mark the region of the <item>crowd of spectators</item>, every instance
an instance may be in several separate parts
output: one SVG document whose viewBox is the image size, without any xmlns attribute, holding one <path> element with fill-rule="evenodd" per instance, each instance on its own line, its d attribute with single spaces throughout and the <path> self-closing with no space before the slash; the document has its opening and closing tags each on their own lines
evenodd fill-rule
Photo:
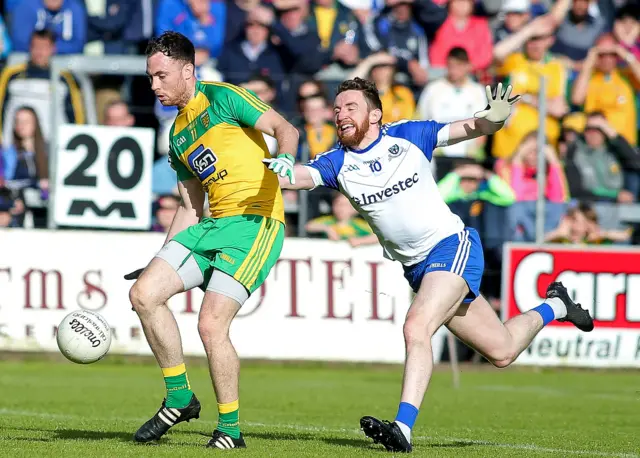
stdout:
<svg viewBox="0 0 640 458">
<path fill-rule="evenodd" d="M 601 204 L 626 205 L 640 201 L 640 154 L 638 150 L 640 71 L 640 0 L 254 0 L 4 0 L 0 22 L 0 139 L 0 226 L 45 226 L 48 191 L 48 147 L 50 110 L 56 110 L 62 121 L 85 124 L 88 108 L 77 74 L 64 70 L 58 83 L 65 102 L 59 107 L 47 102 L 50 92 L 50 61 L 53 55 L 141 55 L 149 38 L 166 30 L 181 31 L 195 43 L 197 75 L 202 79 L 240 84 L 285 114 L 301 130 L 299 161 L 314 157 L 337 143 L 331 108 L 333 91 L 341 80 L 357 76 L 372 78 L 380 91 L 385 123 L 404 119 L 433 119 L 444 122 L 470 117 L 486 105 L 484 85 L 508 81 L 522 98 L 504 128 L 493 136 L 441 148 L 434 153 L 433 172 L 446 201 L 469 224 L 480 229 L 487 249 L 499 256 L 503 241 L 531 241 L 535 239 L 538 151 L 543 151 L 546 159 L 545 226 L 548 241 L 567 243 L 632 243 L 635 236 L 624 227 L 599 228 L 597 214 Z M 98 123 L 116 127 L 145 126 L 157 129 L 156 160 L 153 169 L 153 230 L 165 230 L 172 210 L 177 206 L 175 176 L 167 164 L 168 130 L 177 112 L 155 100 L 144 77 L 92 76 Z M 308 198 L 308 221 L 297 221 L 298 194 L 285 192 L 291 236 L 297 234 L 296 226 L 305 227 L 311 236 L 350 240 L 354 245 L 375 241 L 368 227 L 343 208 L 346 204 L 329 192 L 315 191 Z M 544 145 L 538 145 L 541 106 L 546 112 Z M 271 152 L 278 151 L 275 139 L 266 137 Z M 541 77 L 545 77 L 545 98 L 540 97 Z"/>
</svg>

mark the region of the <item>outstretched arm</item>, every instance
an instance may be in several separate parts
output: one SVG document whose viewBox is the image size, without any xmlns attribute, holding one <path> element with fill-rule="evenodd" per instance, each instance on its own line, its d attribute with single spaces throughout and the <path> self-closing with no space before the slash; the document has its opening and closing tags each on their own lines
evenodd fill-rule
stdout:
<svg viewBox="0 0 640 458">
<path fill-rule="evenodd" d="M 492 94 L 490 86 L 486 86 L 486 93 L 488 101 L 488 107 L 484 110 L 478 113 L 472 118 L 454 122 L 448 125 L 449 131 L 447 144 L 449 145 L 486 135 L 490 135 L 500 130 L 511 113 L 512 107 L 520 98 L 520 95 L 510 98 L 512 89 L 511 85 L 507 86 L 506 90 L 502 92 L 502 83 L 499 82 L 495 95 Z"/>
<path fill-rule="evenodd" d="M 310 168 L 300 164 L 296 164 L 293 168 L 293 179 L 292 183 L 287 177 L 278 176 L 279 182 L 282 189 L 297 190 L 309 190 L 313 189 L 317 186 L 311 174 Z"/>
</svg>

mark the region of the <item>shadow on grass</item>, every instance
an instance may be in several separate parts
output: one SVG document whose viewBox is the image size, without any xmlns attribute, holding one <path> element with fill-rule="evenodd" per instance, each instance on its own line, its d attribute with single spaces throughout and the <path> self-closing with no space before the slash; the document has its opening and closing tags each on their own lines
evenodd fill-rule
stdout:
<svg viewBox="0 0 640 458">
<path fill-rule="evenodd" d="M 97 431 L 73 429 L 56 429 L 51 431 L 54 439 L 71 440 L 111 440 L 115 439 L 124 442 L 133 442 L 133 435 L 131 432 L 109 431 Z"/>
<path fill-rule="evenodd" d="M 274 441 L 320 441 L 331 445 L 358 448 L 367 448 L 371 445 L 370 441 L 358 438 L 340 437 L 329 436 L 325 433 L 321 431 L 313 433 L 303 431 L 295 432 L 269 431 L 271 432 L 250 431 L 245 434 L 248 441 L 252 438 Z"/>
</svg>

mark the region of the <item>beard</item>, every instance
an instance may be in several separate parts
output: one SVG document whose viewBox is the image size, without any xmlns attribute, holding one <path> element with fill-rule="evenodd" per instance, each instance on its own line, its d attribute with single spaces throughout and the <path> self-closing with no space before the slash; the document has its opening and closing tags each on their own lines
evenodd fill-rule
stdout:
<svg viewBox="0 0 640 458">
<path fill-rule="evenodd" d="M 351 148 L 355 147 L 361 143 L 365 136 L 368 130 L 368 120 L 365 119 L 359 126 L 354 120 L 353 125 L 354 125 L 353 130 L 346 134 L 339 128 L 337 130 L 337 134 L 340 141 L 344 146 Z M 347 123 L 346 121 L 341 124 Z"/>
</svg>

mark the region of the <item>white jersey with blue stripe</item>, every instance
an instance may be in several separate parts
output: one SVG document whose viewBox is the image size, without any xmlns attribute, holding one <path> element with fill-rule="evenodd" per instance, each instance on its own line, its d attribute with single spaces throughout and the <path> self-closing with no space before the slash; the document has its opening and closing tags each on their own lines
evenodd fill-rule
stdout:
<svg viewBox="0 0 640 458">
<path fill-rule="evenodd" d="M 449 125 L 430 121 L 404 121 L 384 125 L 377 140 L 363 150 L 354 150 L 341 146 L 318 156 L 307 165 L 316 186 L 324 186 L 338 190 L 350 199 L 352 203 L 373 229 L 384 249 L 385 257 L 398 261 L 405 265 L 413 265 L 424 259 L 438 242 L 464 229 L 464 225 L 460 218 L 453 214 L 442 198 L 431 172 L 430 162 L 434 148 L 447 145 L 449 137 Z"/>
</svg>

